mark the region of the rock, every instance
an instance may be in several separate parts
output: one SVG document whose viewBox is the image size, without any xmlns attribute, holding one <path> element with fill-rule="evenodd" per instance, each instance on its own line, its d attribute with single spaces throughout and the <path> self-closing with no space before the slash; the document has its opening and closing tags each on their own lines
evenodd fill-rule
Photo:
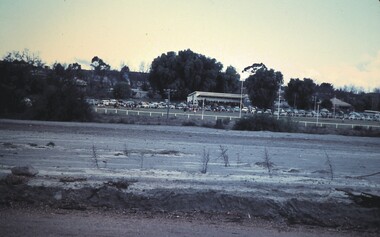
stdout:
<svg viewBox="0 0 380 237">
<path fill-rule="evenodd" d="M 15 175 L 22 176 L 33 177 L 38 174 L 38 170 L 33 167 L 29 165 L 28 166 L 24 166 L 14 167 L 11 169 L 12 174 Z"/>
<path fill-rule="evenodd" d="M 59 201 L 60 200 L 62 199 L 62 193 L 63 192 L 59 191 L 55 193 L 54 198 Z"/>
<path fill-rule="evenodd" d="M 28 178 L 24 176 L 17 176 L 12 174 L 8 174 L 5 179 L 6 184 L 11 185 L 17 185 L 26 183 L 28 180 Z"/>
</svg>

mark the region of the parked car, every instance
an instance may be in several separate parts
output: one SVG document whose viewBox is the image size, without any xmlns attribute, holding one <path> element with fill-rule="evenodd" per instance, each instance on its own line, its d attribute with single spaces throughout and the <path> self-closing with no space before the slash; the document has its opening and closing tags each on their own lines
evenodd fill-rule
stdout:
<svg viewBox="0 0 380 237">
<path fill-rule="evenodd" d="M 111 99 L 109 102 L 110 107 L 111 106 L 115 106 L 117 104 L 117 100 L 115 99 Z"/>
<path fill-rule="evenodd" d="M 299 118 L 300 117 L 304 117 L 306 115 L 306 111 L 304 110 L 299 110 L 298 113 Z"/>
<path fill-rule="evenodd" d="M 143 101 L 139 103 L 138 106 L 140 108 L 149 108 L 149 104 L 147 102 L 143 102 Z"/>
<path fill-rule="evenodd" d="M 110 105 L 110 101 L 108 100 L 101 100 L 101 104 L 104 106 L 109 106 Z"/>
<path fill-rule="evenodd" d="M 156 102 L 152 102 L 150 103 L 149 104 L 149 108 L 157 108 L 158 107 L 158 103 Z"/>
</svg>

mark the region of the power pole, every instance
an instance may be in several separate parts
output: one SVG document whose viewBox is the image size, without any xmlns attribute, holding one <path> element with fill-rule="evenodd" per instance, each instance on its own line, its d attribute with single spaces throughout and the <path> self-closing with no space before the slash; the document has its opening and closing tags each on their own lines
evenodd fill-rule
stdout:
<svg viewBox="0 0 380 237">
<path fill-rule="evenodd" d="M 169 89 L 164 89 L 164 91 L 168 94 L 167 107 L 167 121 L 169 118 L 170 102 L 170 98 L 171 92 L 175 92 L 175 90 Z"/>
<path fill-rule="evenodd" d="M 279 94 L 278 101 L 278 108 L 277 121 L 279 118 L 280 114 L 280 110 L 281 96 L 281 84 L 279 87 L 278 96 Z"/>
<path fill-rule="evenodd" d="M 243 87 L 243 82 L 245 81 L 241 80 L 241 86 L 240 101 L 240 105 L 239 114 L 239 118 L 241 118 L 242 108 L 243 108 L 242 103 L 243 105 L 242 101 Z"/>
</svg>

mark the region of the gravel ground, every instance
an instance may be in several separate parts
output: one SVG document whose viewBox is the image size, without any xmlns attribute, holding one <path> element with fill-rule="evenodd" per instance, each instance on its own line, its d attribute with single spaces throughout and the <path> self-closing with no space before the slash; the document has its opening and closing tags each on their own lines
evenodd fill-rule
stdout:
<svg viewBox="0 0 380 237">
<path fill-rule="evenodd" d="M 115 210 L 134 210 L 152 213 L 194 213 L 206 215 L 222 215 L 241 224 L 257 218 L 262 218 L 289 226 L 302 225 L 358 231 L 368 234 L 378 233 L 380 221 L 380 208 L 376 198 L 380 195 L 380 138 L 354 137 L 331 135 L 294 134 L 282 133 L 231 131 L 197 127 L 146 126 L 138 125 L 47 122 L 0 120 L 0 177 L 9 177 L 0 184 L 0 202 L 5 206 L 11 206 L 15 203 L 25 203 L 31 206 L 48 206 L 52 208 L 76 210 L 91 210 L 95 208 L 105 208 Z M 39 170 L 38 176 L 20 181 L 18 185 L 10 185 L 10 167 L 31 165 Z M 208 153 L 210 158 L 206 173 L 201 173 L 203 162 Z"/>
</svg>

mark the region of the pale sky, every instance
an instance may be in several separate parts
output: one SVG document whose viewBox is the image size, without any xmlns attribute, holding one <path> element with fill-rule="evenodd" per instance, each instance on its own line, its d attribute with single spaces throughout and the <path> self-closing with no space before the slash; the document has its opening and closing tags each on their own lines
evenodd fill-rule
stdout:
<svg viewBox="0 0 380 237">
<path fill-rule="evenodd" d="M 190 0 L 18 0 L 0 0 L 0 57 L 11 51 L 21 51 L 26 48 L 38 54 L 49 66 L 55 62 L 68 63 L 78 62 L 85 68 L 94 55 L 100 57 L 114 69 L 119 69 L 123 62 L 133 70 L 138 70 L 141 62 L 150 64 L 153 59 L 164 53 L 188 49 L 215 59 L 222 63 L 225 68 L 232 64 L 240 73 L 243 68 L 252 64 L 262 62 L 268 67 L 282 72 L 286 83 L 292 78 L 312 78 L 316 83 L 328 82 L 337 87 L 353 85 L 368 90 L 380 87 L 380 0 Z"/>
</svg>

